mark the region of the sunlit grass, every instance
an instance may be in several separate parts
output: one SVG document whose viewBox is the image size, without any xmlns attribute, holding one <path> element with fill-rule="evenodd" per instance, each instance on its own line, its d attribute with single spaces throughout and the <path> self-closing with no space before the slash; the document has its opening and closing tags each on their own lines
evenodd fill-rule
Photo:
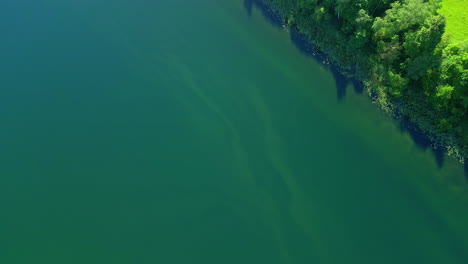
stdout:
<svg viewBox="0 0 468 264">
<path fill-rule="evenodd" d="M 463 41 L 468 39 L 468 0 L 442 0 L 442 8 L 438 11 L 446 17 L 447 23 L 445 35 L 449 37 L 452 42 L 458 42 Z"/>
</svg>

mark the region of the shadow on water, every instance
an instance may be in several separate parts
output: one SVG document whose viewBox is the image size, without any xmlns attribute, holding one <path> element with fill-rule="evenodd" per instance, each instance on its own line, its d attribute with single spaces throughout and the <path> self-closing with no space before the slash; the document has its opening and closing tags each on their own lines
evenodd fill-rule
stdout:
<svg viewBox="0 0 468 264">
<path fill-rule="evenodd" d="M 467 181 L 468 181 L 468 161 L 465 160 L 464 167 L 464 174 Z"/>
<path fill-rule="evenodd" d="M 343 100 L 346 96 L 346 89 L 351 83 L 354 88 L 355 93 L 363 94 L 362 93 L 364 89 L 362 83 L 356 79 L 348 77 L 343 74 L 339 67 L 335 64 L 330 62 L 330 60 L 325 53 L 320 52 L 314 45 L 309 42 L 305 36 L 296 30 L 292 29 L 289 32 L 289 36 L 292 42 L 301 53 L 308 57 L 313 59 L 317 62 L 328 68 L 331 72 L 335 81 L 336 93 L 336 97 L 339 101 Z"/>
<path fill-rule="evenodd" d="M 330 70 L 334 78 L 338 102 L 342 101 L 346 96 L 347 92 L 347 87 L 351 84 L 357 94 L 363 94 L 364 87 L 362 83 L 355 78 L 348 77 L 343 74 L 338 65 L 331 62 L 327 55 L 320 51 L 302 34 L 296 30 L 290 28 L 289 32 L 291 41 L 302 54 L 314 60 L 326 68 Z M 444 165 L 446 149 L 440 147 L 436 149 L 434 148 L 430 139 L 426 136 L 417 128 L 407 120 L 403 118 L 395 118 L 395 120 L 399 125 L 400 131 L 403 133 L 408 133 L 418 148 L 424 151 L 430 149 L 433 154 L 439 169 Z M 270 23 L 276 27 L 283 27 L 284 23 L 280 15 L 272 10 L 264 0 L 244 0 L 244 6 L 248 15 L 251 16 L 253 7 L 257 8 Z M 466 177 L 468 181 L 468 163 L 465 161 L 464 169 Z"/>
<path fill-rule="evenodd" d="M 412 123 L 406 119 L 402 118 L 394 118 L 399 124 L 400 131 L 403 133 L 408 133 L 413 141 L 419 149 L 425 151 L 430 148 L 434 156 L 439 169 L 444 165 L 446 149 L 441 147 L 437 148 L 434 148 L 430 139 L 425 135 Z"/>
<path fill-rule="evenodd" d="M 271 24 L 276 27 L 282 27 L 283 23 L 282 22 L 281 16 L 277 13 L 271 10 L 271 9 L 268 5 L 264 0 L 244 0 L 244 7 L 246 10 L 249 17 L 250 17 L 252 13 L 253 7 L 256 7 L 270 23 Z"/>
<path fill-rule="evenodd" d="M 346 96 L 346 89 L 351 83 L 356 93 L 362 94 L 363 90 L 363 85 L 357 79 L 345 76 L 337 65 L 333 63 L 331 63 L 329 58 L 323 53 L 318 50 L 314 45 L 309 42 L 305 36 L 296 30 L 292 29 L 289 32 L 291 41 L 301 53 L 310 58 L 314 59 L 318 63 L 322 64 L 322 66 L 327 67 L 331 72 L 334 78 L 337 95 L 337 100 L 342 101 Z"/>
<path fill-rule="evenodd" d="M 346 89 L 349 83 L 349 79 L 344 76 L 339 70 L 336 66 L 332 65 L 330 68 L 331 71 L 335 81 L 336 90 L 337 94 L 337 98 L 339 101 L 343 100 L 346 96 Z"/>
</svg>

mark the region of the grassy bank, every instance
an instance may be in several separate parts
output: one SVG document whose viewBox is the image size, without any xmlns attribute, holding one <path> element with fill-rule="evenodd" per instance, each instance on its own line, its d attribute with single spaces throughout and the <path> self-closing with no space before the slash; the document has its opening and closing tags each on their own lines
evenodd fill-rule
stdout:
<svg viewBox="0 0 468 264">
<path fill-rule="evenodd" d="M 368 92 L 384 110 L 400 118 L 405 123 L 411 124 L 412 128 L 421 131 L 432 143 L 433 147 L 440 148 L 462 161 L 467 158 L 468 148 L 468 46 L 462 41 L 468 37 L 465 33 L 459 33 L 456 29 L 464 26 L 457 23 L 465 18 L 453 8 L 449 8 L 451 1 L 465 5 L 465 1 L 447 0 L 441 10 L 440 1 L 430 0 L 364 0 L 346 1 L 324 0 L 267 0 L 259 2 L 268 3 L 271 8 L 280 14 L 285 24 L 301 33 L 321 51 L 325 53 L 347 73 L 358 77 L 365 85 Z M 438 13 L 438 9 L 443 13 L 452 14 L 447 32 L 445 16 Z M 458 32 L 454 37 L 453 31 Z"/>
<path fill-rule="evenodd" d="M 464 0 L 442 0 L 442 6 L 439 12 L 445 16 L 447 23 L 445 34 L 452 42 L 460 42 L 467 41 L 468 31 L 468 1 Z"/>
</svg>

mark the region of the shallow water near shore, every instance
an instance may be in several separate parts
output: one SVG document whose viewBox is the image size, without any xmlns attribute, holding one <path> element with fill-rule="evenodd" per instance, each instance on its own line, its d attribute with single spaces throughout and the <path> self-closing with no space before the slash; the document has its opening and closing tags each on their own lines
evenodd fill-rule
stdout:
<svg viewBox="0 0 468 264">
<path fill-rule="evenodd" d="M 0 263 L 331 263 L 389 263 L 462 264 L 468 262 L 468 190 L 466 166 L 426 148 L 389 117 L 379 112 L 370 100 L 334 71 L 331 66 L 301 52 L 288 30 L 272 23 L 255 7 L 242 0 L 161 0 L 157 1 L 101 0 L 18 0 L 0 2 L 0 27 L 4 35 L 0 45 L 0 123 Z"/>
</svg>

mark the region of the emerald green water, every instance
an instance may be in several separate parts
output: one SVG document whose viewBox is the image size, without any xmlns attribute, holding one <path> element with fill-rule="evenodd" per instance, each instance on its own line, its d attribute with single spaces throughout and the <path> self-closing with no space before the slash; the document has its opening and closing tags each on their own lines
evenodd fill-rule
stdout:
<svg viewBox="0 0 468 264">
<path fill-rule="evenodd" d="M 344 98 L 338 100 L 335 80 L 328 67 L 301 53 L 291 41 L 287 30 L 273 26 L 253 7 L 250 17 L 242 0 L 160 0 L 156 1 L 132 0 L 3 0 L 0 4 L 0 263 L 89 263 L 337 263 L 389 263 L 468 264 L 468 187 L 463 166 L 448 157 L 439 165 L 432 152 L 415 144 L 408 133 L 401 131 L 397 122 L 379 112 L 366 96 L 356 94 L 350 85 Z"/>
</svg>

